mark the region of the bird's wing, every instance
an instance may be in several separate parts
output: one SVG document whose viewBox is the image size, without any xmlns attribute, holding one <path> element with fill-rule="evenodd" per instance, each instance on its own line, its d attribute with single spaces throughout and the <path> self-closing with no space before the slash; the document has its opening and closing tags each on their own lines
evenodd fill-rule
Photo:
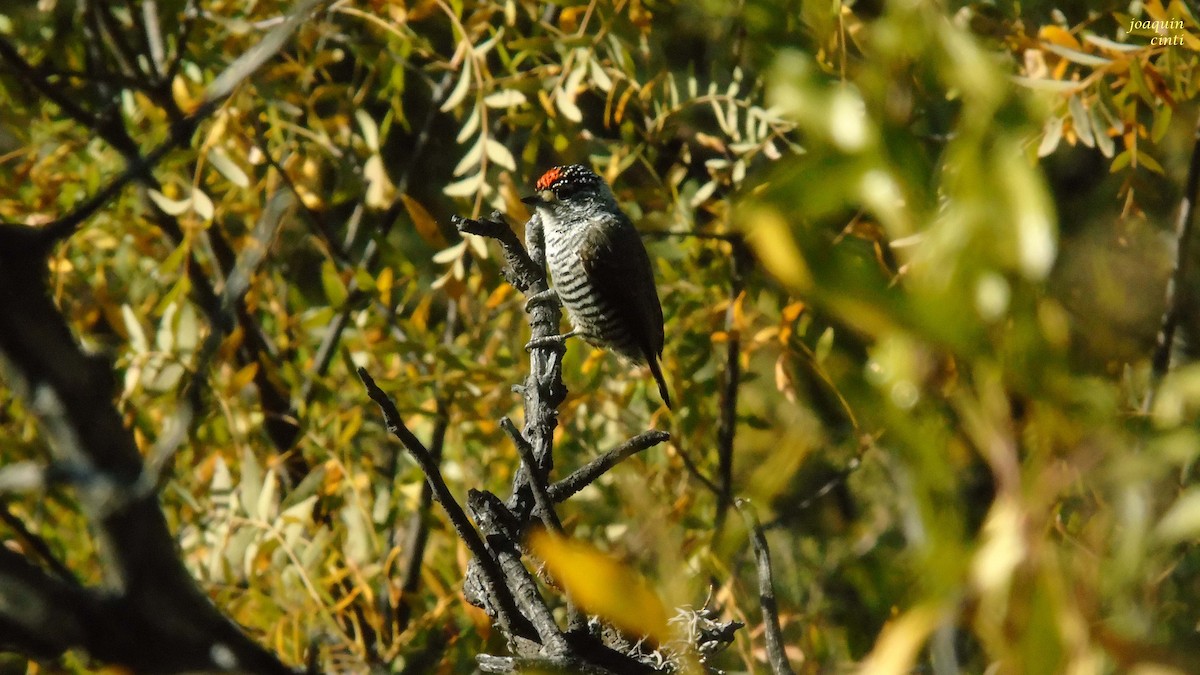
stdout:
<svg viewBox="0 0 1200 675">
<path fill-rule="evenodd" d="M 622 215 L 623 222 L 616 227 L 602 228 L 598 227 L 588 228 L 584 243 L 580 248 L 583 267 L 590 279 L 604 281 L 592 284 L 603 303 L 624 317 L 626 326 L 649 326 L 635 337 L 648 363 L 661 356 L 664 344 L 663 317 L 650 260 L 639 234 L 632 224 Z"/>
</svg>

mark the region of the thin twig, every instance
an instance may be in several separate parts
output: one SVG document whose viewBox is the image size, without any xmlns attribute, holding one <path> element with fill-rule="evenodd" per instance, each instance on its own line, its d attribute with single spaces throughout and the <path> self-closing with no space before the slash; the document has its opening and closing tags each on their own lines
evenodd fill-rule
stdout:
<svg viewBox="0 0 1200 675">
<path fill-rule="evenodd" d="M 792 675 L 793 671 L 788 661 L 784 648 L 774 588 L 769 548 L 761 526 L 749 500 L 738 498 L 736 505 L 744 520 L 749 532 L 749 536 L 755 555 L 759 585 L 759 592 L 768 658 L 774 675 Z"/>
<path fill-rule="evenodd" d="M 715 495 L 720 496 L 721 492 L 717 484 L 703 473 L 686 452 L 681 448 L 677 448 L 677 454 L 690 474 L 702 483 L 701 484 Z"/>
<path fill-rule="evenodd" d="M 569 476 L 549 486 L 546 491 L 552 502 L 559 503 L 573 496 L 617 464 L 633 455 L 670 439 L 670 434 L 660 430 L 648 430 L 624 442 L 571 473 Z"/>
<path fill-rule="evenodd" d="M 735 233 L 714 233 L 694 231 L 681 231 L 660 230 L 656 231 L 648 231 L 640 233 L 642 237 L 648 239 L 687 238 L 732 242 L 736 243 L 742 241 L 742 235 Z"/>
<path fill-rule="evenodd" d="M 1167 284 L 1165 294 L 1165 308 L 1151 363 L 1151 378 L 1142 407 L 1142 412 L 1148 414 L 1152 407 L 1158 385 L 1172 367 L 1172 349 L 1181 311 L 1182 289 L 1189 277 L 1193 231 L 1193 216 L 1200 186 L 1200 116 L 1198 116 L 1193 136 L 1193 147 L 1184 190 L 1176 220 L 1177 249 L 1173 273 Z"/>
<path fill-rule="evenodd" d="M 570 648 L 551 611 L 542 597 L 536 580 L 522 561 L 522 552 L 518 547 L 524 523 L 518 522 L 510 510 L 493 493 L 471 489 L 468 494 L 468 506 L 493 550 L 507 585 L 506 589 L 515 600 L 522 613 L 522 618 L 527 619 L 535 632 L 540 646 L 536 651 L 542 653 L 567 653 Z M 468 590 L 469 586 L 478 582 L 478 575 L 469 573 L 464 583 L 464 594 L 475 592 Z M 532 651 L 517 641 L 515 651 L 519 653 Z M 472 565 L 479 564 L 477 558 Z M 514 637 L 511 632 L 506 637 Z"/>
<path fill-rule="evenodd" d="M 504 575 L 466 514 L 451 493 L 440 472 L 440 468 L 428 450 L 404 424 L 394 403 L 378 386 L 364 368 L 359 367 L 357 372 L 367 390 L 369 397 L 381 408 L 388 431 L 397 437 L 417 462 L 433 492 L 433 497 L 443 508 L 459 536 L 479 563 L 489 595 L 496 601 L 497 620 L 505 632 L 511 635 L 520 635 L 524 633 L 521 627 L 529 625 L 517 609 L 515 602 L 504 582 Z"/>
<path fill-rule="evenodd" d="M 0 500 L 0 520 L 15 532 L 20 540 L 32 550 L 42 562 L 62 580 L 71 583 L 78 583 L 78 579 L 70 569 L 53 553 L 45 540 L 41 537 L 27 528 L 23 520 L 13 514 L 4 500 Z"/>
<path fill-rule="evenodd" d="M 786 509 L 785 513 L 780 513 L 775 519 L 764 524 L 763 529 L 775 529 L 788 523 L 791 517 L 809 508 L 819 500 L 830 493 L 836 488 L 846 483 L 850 475 L 860 468 L 862 461 L 860 457 L 853 457 L 844 467 L 840 469 L 819 488 L 810 495 L 800 502 Z"/>
<path fill-rule="evenodd" d="M 718 429 L 718 485 L 719 489 L 714 531 L 720 532 L 733 498 L 733 466 L 734 444 L 737 426 L 737 408 L 739 388 L 741 379 L 740 364 L 741 354 L 739 328 L 737 324 L 738 304 L 743 294 L 745 267 L 749 259 L 745 245 L 739 239 L 731 241 L 731 273 L 728 306 L 726 310 L 724 322 L 726 337 L 726 346 L 724 379 L 721 391 L 720 414 Z"/>
<path fill-rule="evenodd" d="M 540 516 L 547 529 L 556 534 L 562 534 L 563 530 L 562 525 L 553 507 L 554 502 L 547 493 L 545 478 L 538 469 L 532 445 L 523 436 L 510 419 L 506 416 L 500 419 L 500 425 L 513 442 L 530 475 L 530 485 L 535 499 L 536 507 L 534 514 Z"/>
</svg>

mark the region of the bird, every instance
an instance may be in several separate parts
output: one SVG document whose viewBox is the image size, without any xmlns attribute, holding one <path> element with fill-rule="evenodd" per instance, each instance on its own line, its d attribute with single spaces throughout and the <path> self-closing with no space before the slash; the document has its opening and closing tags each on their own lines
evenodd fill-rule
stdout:
<svg viewBox="0 0 1200 675">
<path fill-rule="evenodd" d="M 547 262 L 553 283 L 551 291 L 557 295 L 574 329 L 562 337 L 577 335 L 593 346 L 610 351 L 632 363 L 648 365 L 656 381 L 662 401 L 671 409 L 671 401 L 660 363 L 664 346 L 664 320 L 650 259 L 637 230 L 628 216 L 621 210 L 609 185 L 598 175 L 583 165 L 573 164 L 550 168 L 535 182 L 535 194 L 521 200 L 534 208 L 542 221 Z"/>
</svg>

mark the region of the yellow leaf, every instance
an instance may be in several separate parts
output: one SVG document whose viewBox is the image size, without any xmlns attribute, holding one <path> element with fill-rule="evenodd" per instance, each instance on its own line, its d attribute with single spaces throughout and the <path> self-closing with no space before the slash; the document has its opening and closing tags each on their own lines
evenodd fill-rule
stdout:
<svg viewBox="0 0 1200 675">
<path fill-rule="evenodd" d="M 394 283 L 394 272 L 392 267 L 385 267 L 376 279 L 376 288 L 383 302 L 390 306 L 390 296 Z"/>
<path fill-rule="evenodd" d="M 797 320 L 806 307 L 805 303 L 801 301 L 795 301 L 784 307 L 781 313 L 782 320 L 789 323 Z"/>
<path fill-rule="evenodd" d="M 1072 34 L 1063 28 L 1053 25 L 1047 25 L 1040 28 L 1038 34 L 1039 39 L 1046 42 L 1079 51 L 1082 51 L 1082 46 Z"/>
<path fill-rule="evenodd" d="M 542 532 L 536 532 L 530 535 L 529 543 L 534 555 L 543 560 L 549 573 L 575 602 L 587 612 L 601 617 L 631 636 L 649 636 L 661 644 L 671 639 L 666 608 L 647 580 L 629 567 L 587 544 Z"/>
<path fill-rule="evenodd" d="M 578 6 L 565 8 L 559 13 L 559 28 L 565 33 L 572 33 L 578 30 L 581 18 L 585 13 L 588 8 L 587 4 Z"/>
<path fill-rule="evenodd" d="M 747 239 L 768 271 L 787 286 L 789 290 L 799 294 L 807 292 L 813 286 L 811 275 L 786 221 L 778 211 L 767 206 L 750 207 L 741 217 L 743 227 L 747 233 Z"/>
<path fill-rule="evenodd" d="M 415 199 L 403 193 L 400 197 L 418 233 L 428 244 L 442 248 L 446 247 L 448 243 L 443 236 L 435 220 L 425 207 Z"/>
<path fill-rule="evenodd" d="M 188 89 L 187 83 L 182 75 L 176 75 L 172 82 L 172 97 L 177 105 L 183 112 L 188 113 L 194 112 L 199 105 L 199 101 L 191 95 Z"/>
<path fill-rule="evenodd" d="M 395 188 L 388 175 L 380 154 L 373 154 L 368 159 L 363 168 L 363 175 L 367 182 L 365 202 L 368 207 L 378 209 L 385 209 L 392 205 Z"/>
<path fill-rule="evenodd" d="M 871 653 L 863 663 L 859 671 L 860 675 L 898 675 L 912 671 L 916 659 L 922 647 L 938 624 L 941 613 L 937 608 L 930 606 L 920 606 L 906 612 L 897 619 L 888 623 L 881 633 Z"/>
<path fill-rule="evenodd" d="M 414 309 L 409 320 L 413 327 L 416 331 L 425 332 L 428 326 L 428 322 L 434 294 L 428 293 L 423 296 Z"/>
<path fill-rule="evenodd" d="M 796 392 L 789 365 L 785 355 L 781 354 L 777 359 L 775 365 L 775 378 L 777 390 L 783 393 L 789 402 L 795 403 L 796 397 Z"/>
<path fill-rule="evenodd" d="M 228 388 L 230 395 L 235 395 L 248 385 L 256 376 L 259 365 L 257 362 L 252 362 L 243 367 L 231 378 Z"/>
<path fill-rule="evenodd" d="M 511 294 L 511 286 L 507 284 L 499 284 L 494 291 L 490 294 L 485 303 L 487 309 L 494 309 L 502 304 Z"/>
</svg>

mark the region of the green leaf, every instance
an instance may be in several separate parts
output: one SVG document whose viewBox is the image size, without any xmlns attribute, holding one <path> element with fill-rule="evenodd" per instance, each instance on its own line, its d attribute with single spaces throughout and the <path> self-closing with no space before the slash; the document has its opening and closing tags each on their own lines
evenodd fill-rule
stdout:
<svg viewBox="0 0 1200 675">
<path fill-rule="evenodd" d="M 322 264 L 321 271 L 321 279 L 323 288 L 326 296 L 332 306 L 340 306 L 344 304 L 348 296 L 348 291 L 340 276 L 331 261 L 327 260 Z"/>
<path fill-rule="evenodd" d="M 1155 143 L 1160 143 L 1169 129 L 1172 118 L 1173 108 L 1167 105 L 1163 105 L 1154 110 L 1154 119 L 1150 135 L 1151 140 Z"/>
</svg>

